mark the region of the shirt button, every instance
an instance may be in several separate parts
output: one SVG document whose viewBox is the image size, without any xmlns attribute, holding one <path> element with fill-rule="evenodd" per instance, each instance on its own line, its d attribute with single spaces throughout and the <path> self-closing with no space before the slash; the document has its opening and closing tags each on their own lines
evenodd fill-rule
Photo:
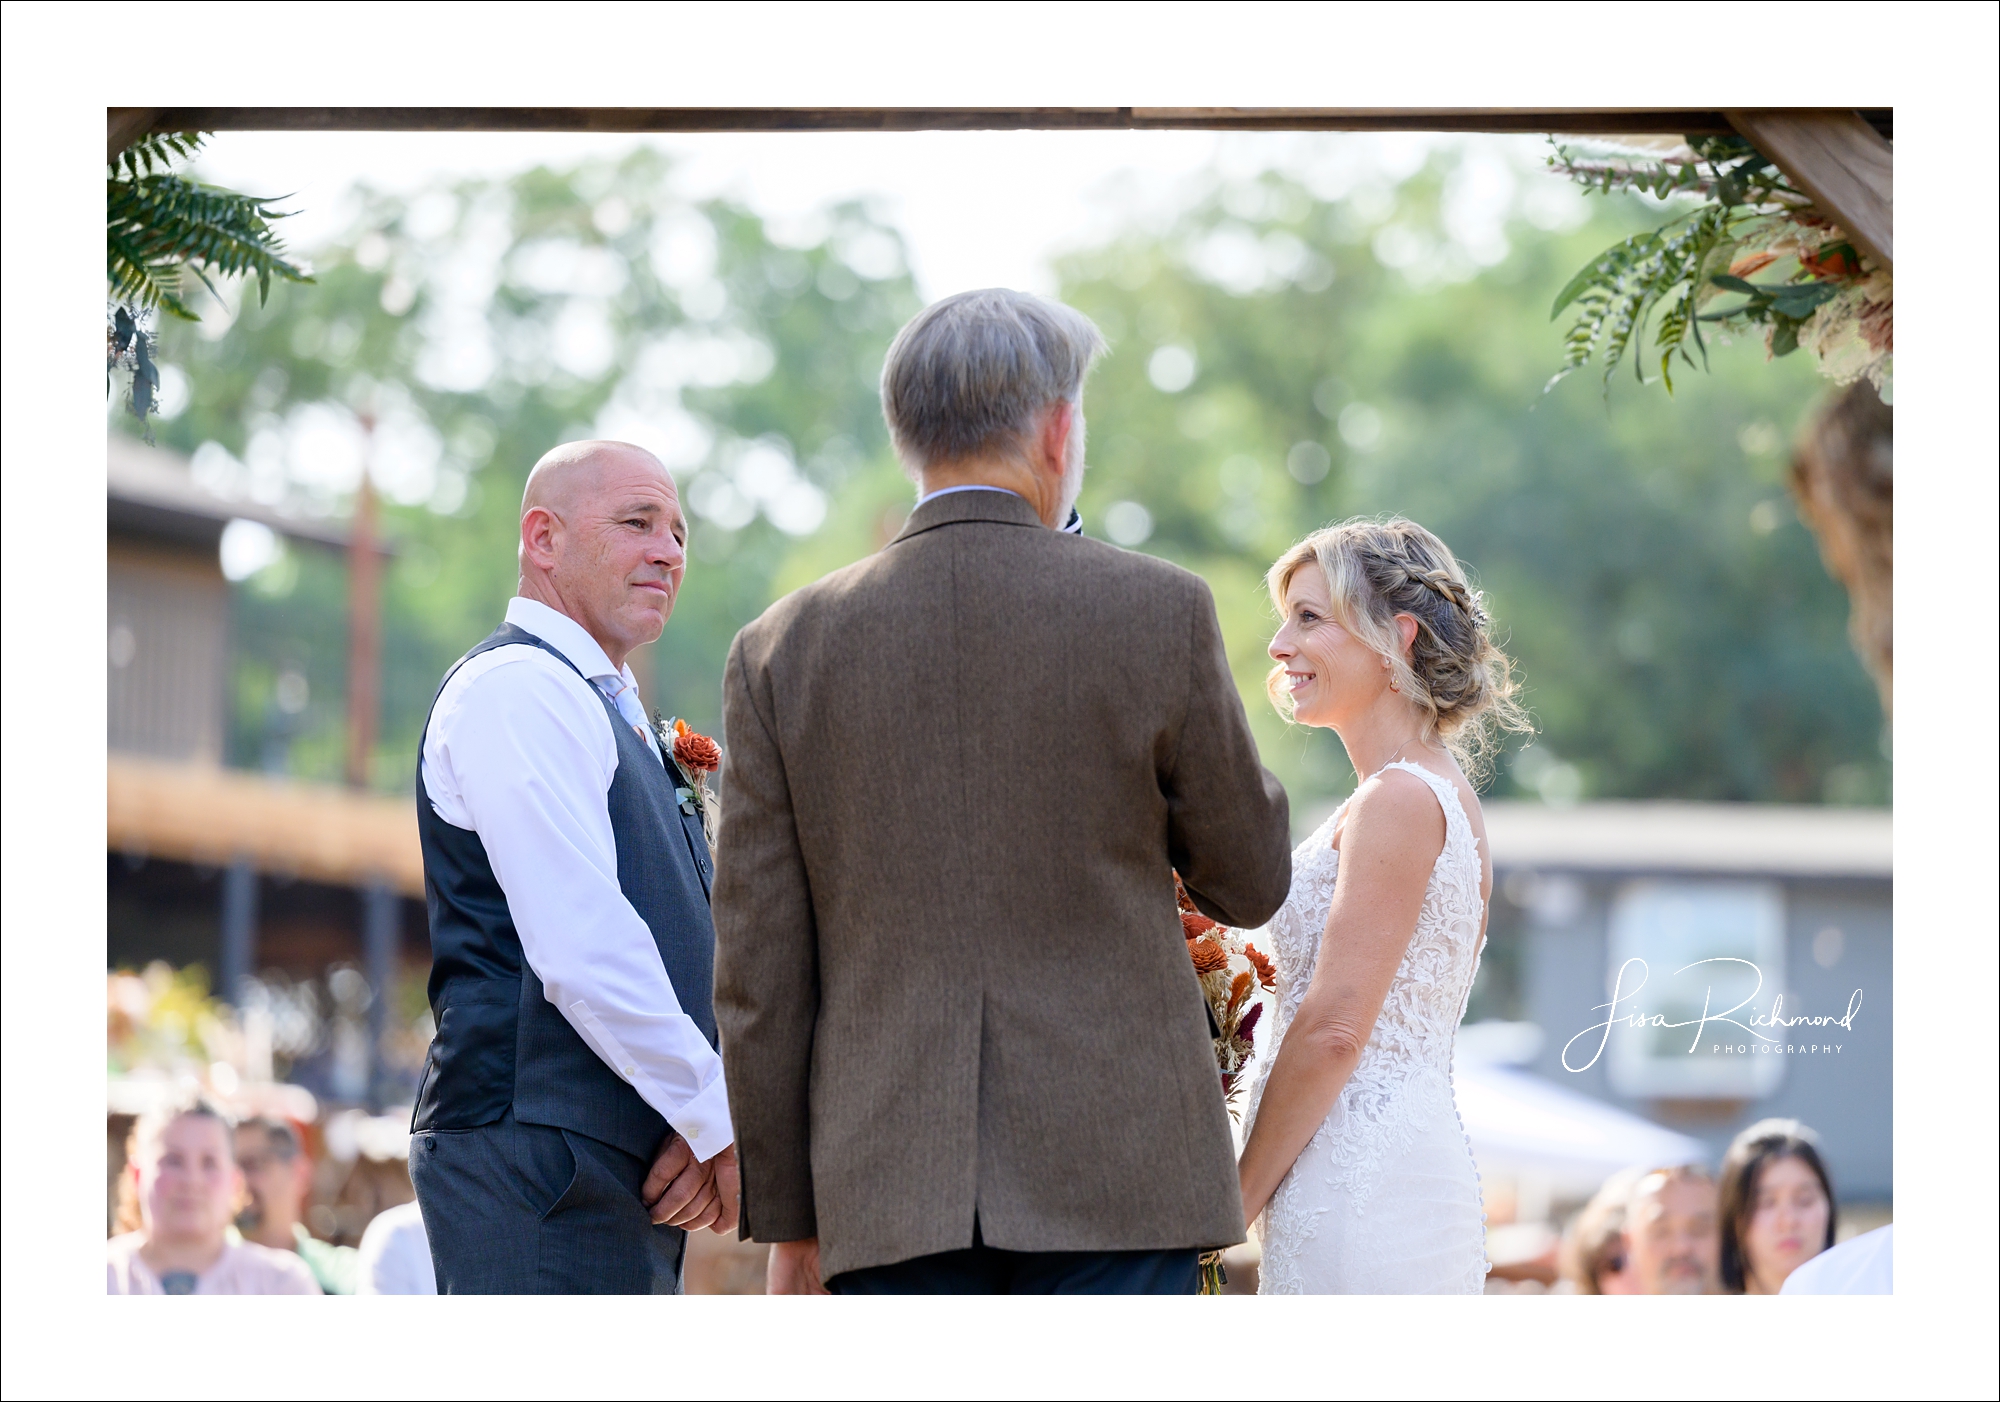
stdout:
<svg viewBox="0 0 2000 1402">
<path fill-rule="evenodd" d="M 633 1077 L 636 1073 L 635 1067 L 627 1067 L 623 1068 L 623 1072 L 628 1078 Z"/>
</svg>

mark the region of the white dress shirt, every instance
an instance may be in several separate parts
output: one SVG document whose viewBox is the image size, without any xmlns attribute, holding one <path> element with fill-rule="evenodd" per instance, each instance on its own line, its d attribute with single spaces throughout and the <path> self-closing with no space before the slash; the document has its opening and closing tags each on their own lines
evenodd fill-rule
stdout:
<svg viewBox="0 0 2000 1402">
<path fill-rule="evenodd" d="M 983 484 L 968 484 L 944 488 L 920 496 L 915 505 L 920 506 L 937 497 L 959 492 L 976 491 L 1001 492 L 1019 497 L 1020 494 L 1009 489 Z M 1065 534 L 1082 535 L 1082 522 L 1078 512 L 1073 505 L 1065 522 L 1059 529 Z"/>
<path fill-rule="evenodd" d="M 414 1201 L 385 1209 L 370 1221 L 359 1242 L 356 1295 L 437 1295 L 434 1265 L 418 1204 Z"/>
<path fill-rule="evenodd" d="M 1019 497 L 1020 494 L 1007 488 L 983 484 L 967 484 L 943 488 L 919 496 L 916 505 L 920 506 L 932 499 L 954 493 L 973 491 L 1001 492 Z"/>
<path fill-rule="evenodd" d="M 1893 1295 L 1893 1224 L 1870 1231 L 1827 1249 L 1796 1268 L 1781 1285 L 1780 1295 Z"/>
<path fill-rule="evenodd" d="M 678 1001 L 650 930 L 620 889 L 607 794 L 619 761 L 612 722 L 588 684 L 544 650 L 526 644 L 491 648 L 458 668 L 434 706 L 420 762 L 432 809 L 445 823 L 477 833 L 507 901 L 528 964 L 544 985 L 545 993 L 596 1054 L 663 1116 L 703 1162 L 733 1142 L 721 1060 Z M 616 667 L 579 623 L 536 601 L 516 596 L 507 607 L 506 620 L 555 647 L 621 708 L 628 721 L 641 713 L 631 669 Z M 657 747 L 642 719 L 632 724 Z"/>
</svg>

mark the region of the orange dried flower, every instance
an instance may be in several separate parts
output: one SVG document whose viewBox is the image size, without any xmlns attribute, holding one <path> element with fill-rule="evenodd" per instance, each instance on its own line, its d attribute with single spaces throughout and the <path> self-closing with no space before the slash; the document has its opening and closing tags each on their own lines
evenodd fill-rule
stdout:
<svg viewBox="0 0 2000 1402">
<path fill-rule="evenodd" d="M 1183 912 L 1180 917 L 1185 939 L 1191 940 L 1200 939 L 1219 927 L 1216 922 L 1196 912 Z"/>
<path fill-rule="evenodd" d="M 1195 913 L 1195 907 L 1186 891 L 1177 870 L 1173 875 L 1177 906 L 1184 913 Z"/>
<path fill-rule="evenodd" d="M 1858 256 L 1850 246 L 1843 244 L 1835 244 L 1820 250 L 1814 254 L 1800 254 L 1799 261 L 1801 266 L 1818 277 L 1832 279 L 1857 276 L 1860 270 Z"/>
<path fill-rule="evenodd" d="M 1253 985 L 1253 976 L 1247 972 L 1237 973 L 1232 982 L 1227 1008 L 1232 1017 L 1245 998 L 1249 996 Z"/>
<path fill-rule="evenodd" d="M 1728 269 L 1729 276 L 1746 278 L 1776 261 L 1779 255 L 1768 251 L 1764 251 L 1746 255 L 1735 260 Z"/>
<path fill-rule="evenodd" d="M 691 731 L 684 722 L 676 721 L 673 751 L 676 762 L 691 771 L 701 773 L 713 772 L 719 768 L 721 757 L 720 748 L 713 739 Z"/>
<path fill-rule="evenodd" d="M 1190 955 L 1197 974 L 1205 974 L 1222 970 L 1227 967 L 1228 957 L 1222 946 L 1212 939 L 1203 938 L 1190 943 Z"/>
<path fill-rule="evenodd" d="M 1257 978 L 1264 991 L 1275 992 L 1276 971 L 1273 963 L 1252 945 L 1246 943 L 1244 951 L 1247 958 L 1256 971 Z"/>
</svg>

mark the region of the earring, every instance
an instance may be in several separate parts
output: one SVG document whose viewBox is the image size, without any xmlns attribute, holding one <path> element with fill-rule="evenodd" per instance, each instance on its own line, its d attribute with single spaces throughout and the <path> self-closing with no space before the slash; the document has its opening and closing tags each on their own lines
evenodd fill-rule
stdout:
<svg viewBox="0 0 2000 1402">
<path fill-rule="evenodd" d="M 1400 682 L 1392 677 L 1390 684 L 1391 690 L 1394 691 L 1400 692 Z"/>
</svg>

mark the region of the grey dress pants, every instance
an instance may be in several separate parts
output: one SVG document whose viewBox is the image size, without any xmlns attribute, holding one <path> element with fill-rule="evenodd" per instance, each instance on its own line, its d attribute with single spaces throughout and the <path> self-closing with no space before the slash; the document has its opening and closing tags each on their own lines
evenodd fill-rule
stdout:
<svg viewBox="0 0 2000 1402">
<path fill-rule="evenodd" d="M 654 1225 L 638 1194 L 651 1163 L 578 1132 L 516 1121 L 510 1109 L 499 1121 L 472 1129 L 420 1131 L 412 1135 L 410 1169 L 433 1258 L 439 1293 L 563 1294 L 681 1294 L 687 1234 L 679 1228 Z"/>
</svg>

